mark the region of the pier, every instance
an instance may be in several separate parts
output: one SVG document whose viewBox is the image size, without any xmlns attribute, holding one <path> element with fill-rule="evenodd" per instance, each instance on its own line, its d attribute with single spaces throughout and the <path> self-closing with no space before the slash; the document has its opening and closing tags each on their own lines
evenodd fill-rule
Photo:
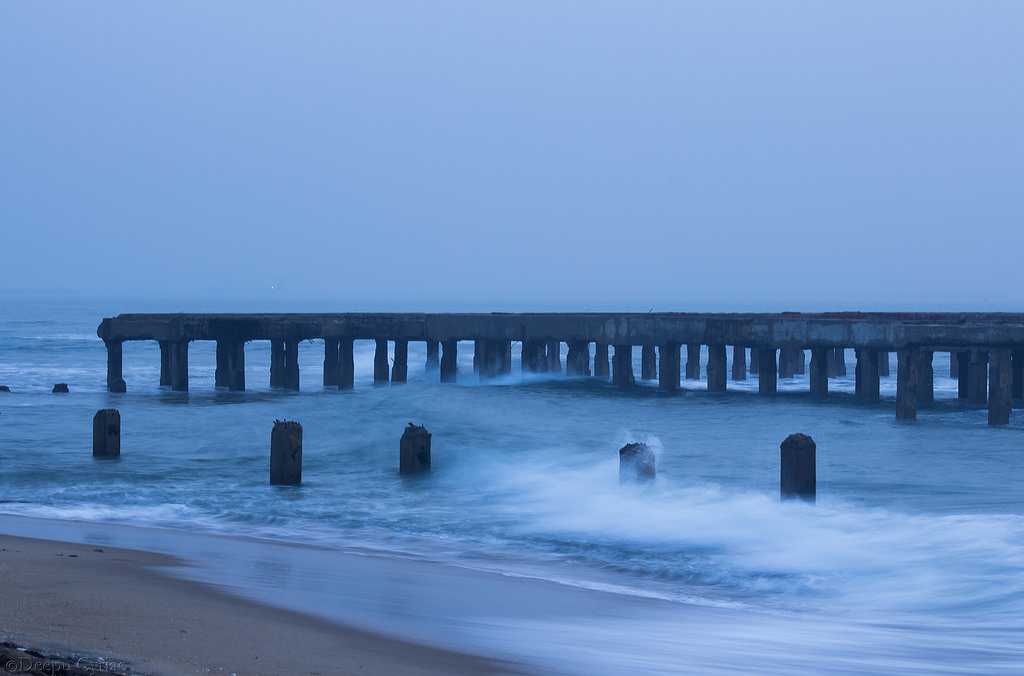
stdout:
<svg viewBox="0 0 1024 676">
<path fill-rule="evenodd" d="M 913 421 L 919 409 L 934 402 L 933 353 L 950 352 L 953 376 L 959 379 L 958 397 L 974 405 L 987 405 L 989 425 L 1007 425 L 1015 402 L 1024 397 L 1024 315 L 991 313 L 815 313 L 743 314 L 653 313 L 517 313 L 169 314 L 126 314 L 104 319 L 96 331 L 107 347 L 107 386 L 111 392 L 126 392 L 122 366 L 124 341 L 150 340 L 160 343 L 160 384 L 177 391 L 188 391 L 188 345 L 194 341 L 216 341 L 216 386 L 238 391 L 245 390 L 245 344 L 261 339 L 271 343 L 270 382 L 273 388 L 298 391 L 300 380 L 298 353 L 302 341 L 322 341 L 325 387 L 353 388 L 353 340 L 375 340 L 374 384 L 405 383 L 408 371 L 408 342 L 423 341 L 427 348 L 426 370 L 444 383 L 456 382 L 459 341 L 473 341 L 475 371 L 484 380 L 511 373 L 513 352 L 521 354 L 522 370 L 609 379 L 620 388 L 636 387 L 637 381 L 655 380 L 664 392 L 679 390 L 681 378 L 700 379 L 700 347 L 707 346 L 707 388 L 712 393 L 726 392 L 729 380 L 746 379 L 746 365 L 759 376 L 758 394 L 770 397 L 778 392 L 778 378 L 804 373 L 808 350 L 810 391 L 817 400 L 828 398 L 829 378 L 846 374 L 842 350 L 854 350 L 857 399 L 871 404 L 879 400 L 879 377 L 889 371 L 889 353 L 896 353 L 897 372 L 896 418 Z M 638 379 L 633 371 L 633 347 L 641 348 L 641 373 Z M 733 350 L 732 372 L 726 367 L 727 347 Z M 389 344 L 393 345 L 394 363 L 389 362 Z M 562 343 L 568 346 L 563 367 Z"/>
</svg>

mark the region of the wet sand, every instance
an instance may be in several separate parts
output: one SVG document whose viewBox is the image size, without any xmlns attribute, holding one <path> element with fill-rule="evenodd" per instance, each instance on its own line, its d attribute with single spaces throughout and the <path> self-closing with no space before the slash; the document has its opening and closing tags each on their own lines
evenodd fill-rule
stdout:
<svg viewBox="0 0 1024 676">
<path fill-rule="evenodd" d="M 148 674 L 236 673 L 241 674 L 487 674 L 515 672 L 509 665 L 384 637 L 291 611 L 274 608 L 230 595 L 210 586 L 165 574 L 159 569 L 184 565 L 182 561 L 160 554 L 98 545 L 82 544 L 0 535 L 0 638 L 48 654 L 101 656 L 115 665 L 126 661 L 133 670 Z"/>
</svg>

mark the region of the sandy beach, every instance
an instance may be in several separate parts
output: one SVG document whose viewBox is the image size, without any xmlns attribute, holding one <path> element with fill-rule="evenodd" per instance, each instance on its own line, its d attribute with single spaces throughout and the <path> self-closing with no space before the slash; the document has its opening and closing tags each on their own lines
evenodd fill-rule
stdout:
<svg viewBox="0 0 1024 676">
<path fill-rule="evenodd" d="M 234 673 L 241 674 L 489 674 L 514 672 L 507 665 L 383 637 L 286 610 L 272 608 L 227 594 L 210 586 L 172 577 L 157 569 L 183 564 L 172 557 L 142 551 L 0 535 L 0 597 L 0 640 L 26 646 L 47 655 L 102 657 L 112 673 L 129 668 L 132 673 L 155 674 Z M 38 661 L 26 655 L 22 667 Z"/>
</svg>

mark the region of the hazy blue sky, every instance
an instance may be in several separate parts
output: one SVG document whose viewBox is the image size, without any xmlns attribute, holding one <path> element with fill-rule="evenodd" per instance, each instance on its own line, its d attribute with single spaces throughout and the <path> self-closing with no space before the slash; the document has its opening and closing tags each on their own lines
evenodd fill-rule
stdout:
<svg viewBox="0 0 1024 676">
<path fill-rule="evenodd" d="M 706 309 L 1024 307 L 1024 2 L 761 2 L 232 2 L 9 2 L 0 3 L 0 249 L 3 255 L 1 289 L 67 288 L 84 294 L 266 299 L 321 299 L 332 308 L 531 307 Z"/>
</svg>

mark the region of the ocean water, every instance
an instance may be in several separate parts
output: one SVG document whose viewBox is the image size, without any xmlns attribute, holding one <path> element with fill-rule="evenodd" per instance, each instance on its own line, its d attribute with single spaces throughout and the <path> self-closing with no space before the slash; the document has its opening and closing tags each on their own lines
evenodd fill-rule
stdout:
<svg viewBox="0 0 1024 676">
<path fill-rule="evenodd" d="M 728 395 L 708 395 L 703 381 L 688 381 L 680 394 L 665 396 L 650 382 L 624 392 L 596 379 L 520 375 L 516 343 L 512 376 L 481 385 L 472 373 L 472 344 L 460 344 L 460 383 L 442 386 L 424 370 L 424 345 L 411 343 L 407 385 L 372 386 L 372 342 L 356 342 L 356 389 L 345 393 L 321 387 L 323 344 L 314 340 L 300 345 L 301 393 L 269 392 L 269 344 L 255 341 L 246 347 L 247 393 L 215 391 L 213 343 L 192 343 L 188 395 L 159 388 L 159 351 L 153 343 L 126 343 L 124 354 L 125 395 L 105 392 L 105 351 L 94 331 L 101 318 L 137 306 L 47 301 L 8 301 L 0 307 L 0 381 L 15 391 L 0 397 L 0 513 L 255 536 L 341 549 L 361 548 L 613 594 L 629 602 L 656 601 L 656 610 L 640 619 L 597 614 L 547 628 L 536 618 L 477 633 L 503 653 L 581 673 L 773 672 L 988 673 L 1024 671 L 1024 411 L 1017 410 L 1009 428 L 988 428 L 984 409 L 960 406 L 945 353 L 935 357 L 937 406 L 921 411 L 917 424 L 896 424 L 894 412 L 895 376 L 882 379 L 883 403 L 866 407 L 853 401 L 853 354 L 847 351 L 849 377 L 829 381 L 835 396 L 825 404 L 808 399 L 806 376 L 780 382 L 780 396 L 770 400 L 756 396 L 756 378 L 730 383 Z M 778 501 L 778 444 L 793 431 L 810 434 L 818 444 L 818 501 L 815 506 Z M 280 418 L 298 419 L 304 427 L 304 485 L 299 488 L 267 486 L 271 423 Z M 427 477 L 398 476 L 398 438 L 409 421 L 426 425 L 433 434 L 433 471 Z M 621 486 L 617 477 L 617 448 L 636 439 L 656 448 L 659 478 L 650 486 Z M 122 413 L 122 457 L 114 462 L 91 458 L 91 418 L 96 409 L 111 406 Z M 54 382 L 69 382 L 71 395 L 50 395 Z"/>
</svg>

